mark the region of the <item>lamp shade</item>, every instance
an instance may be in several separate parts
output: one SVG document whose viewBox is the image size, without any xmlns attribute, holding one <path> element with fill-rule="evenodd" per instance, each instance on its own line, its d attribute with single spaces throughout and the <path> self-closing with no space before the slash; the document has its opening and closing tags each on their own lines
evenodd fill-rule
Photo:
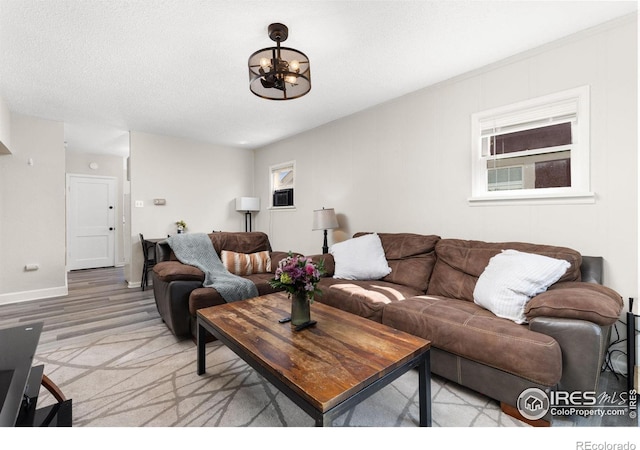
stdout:
<svg viewBox="0 0 640 450">
<path fill-rule="evenodd" d="M 333 229 L 338 228 L 338 224 L 334 209 L 330 208 L 326 209 L 324 208 L 319 210 L 314 210 L 313 221 L 313 230 L 322 230 Z"/>
<path fill-rule="evenodd" d="M 236 197 L 236 211 L 260 211 L 260 198 L 256 197 Z"/>
</svg>

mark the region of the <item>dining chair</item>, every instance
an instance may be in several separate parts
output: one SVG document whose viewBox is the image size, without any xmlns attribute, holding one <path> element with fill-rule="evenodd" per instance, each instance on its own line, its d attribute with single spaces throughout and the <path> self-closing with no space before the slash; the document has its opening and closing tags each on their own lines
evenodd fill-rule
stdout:
<svg viewBox="0 0 640 450">
<path fill-rule="evenodd" d="M 139 234 L 144 257 L 141 285 L 143 292 L 148 285 L 148 273 L 152 270 L 155 265 L 157 261 L 155 251 L 155 243 L 151 241 L 145 240 L 142 233 Z"/>
</svg>

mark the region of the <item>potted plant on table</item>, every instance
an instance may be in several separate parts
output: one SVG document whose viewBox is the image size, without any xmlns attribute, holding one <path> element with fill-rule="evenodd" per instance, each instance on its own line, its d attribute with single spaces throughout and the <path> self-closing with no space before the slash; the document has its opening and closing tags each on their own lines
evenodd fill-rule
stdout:
<svg viewBox="0 0 640 450">
<path fill-rule="evenodd" d="M 176 222 L 177 229 L 177 233 L 180 234 L 184 232 L 184 231 L 187 227 L 186 223 L 182 220 L 180 220 Z"/>
<path fill-rule="evenodd" d="M 270 285 L 275 288 L 282 289 L 287 291 L 292 302 L 291 311 L 291 321 L 294 326 L 302 325 L 310 322 L 310 305 L 313 301 L 316 295 L 321 295 L 321 290 L 316 286 L 324 272 L 324 260 L 318 263 L 314 263 L 311 258 L 300 255 L 294 255 L 290 252 L 288 257 L 280 261 L 275 273 L 275 278 L 270 281 Z"/>
</svg>

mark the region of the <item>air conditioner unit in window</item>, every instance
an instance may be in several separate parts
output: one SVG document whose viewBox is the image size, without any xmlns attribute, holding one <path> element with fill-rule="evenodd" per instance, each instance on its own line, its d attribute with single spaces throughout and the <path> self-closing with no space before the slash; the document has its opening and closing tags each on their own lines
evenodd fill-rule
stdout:
<svg viewBox="0 0 640 450">
<path fill-rule="evenodd" d="M 273 206 L 276 207 L 289 206 L 293 206 L 293 188 L 285 189 L 275 190 L 273 194 Z"/>
</svg>

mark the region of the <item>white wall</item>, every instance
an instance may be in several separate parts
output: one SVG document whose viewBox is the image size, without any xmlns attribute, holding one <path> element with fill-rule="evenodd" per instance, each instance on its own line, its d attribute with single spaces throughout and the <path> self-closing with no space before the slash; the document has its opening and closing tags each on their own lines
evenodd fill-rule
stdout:
<svg viewBox="0 0 640 450">
<path fill-rule="evenodd" d="M 635 15 L 545 46 L 491 66 L 428 88 L 255 151 L 255 173 L 256 193 L 266 205 L 269 200 L 268 166 L 291 160 L 296 160 L 296 210 L 261 213 L 257 218 L 257 228 L 269 233 L 274 249 L 321 253 L 322 231 L 311 231 L 313 209 L 334 207 L 342 228 L 329 233 L 330 243 L 348 238 L 356 231 L 413 232 L 458 238 L 494 241 L 522 241 L 571 247 L 586 255 L 599 255 L 605 258 L 605 282 L 626 298 L 638 295 L 637 29 Z M 470 206 L 471 174 L 470 115 L 475 112 L 575 87 L 591 85 L 591 188 L 597 195 L 595 204 L 492 206 Z"/>
<path fill-rule="evenodd" d="M 62 123 L 13 114 L 10 123 L 12 155 L 0 155 L 0 221 L 2 233 L 0 233 L 0 304 L 67 294 L 65 263 L 65 174 L 64 127 Z M 40 270 L 25 272 L 25 264 L 38 264 Z"/>
<path fill-rule="evenodd" d="M 130 286 L 139 285 L 142 271 L 142 251 L 140 245 L 139 232 L 146 238 L 162 238 L 176 233 L 175 221 L 183 220 L 188 224 L 187 232 L 244 231 L 244 214 L 235 211 L 235 198 L 239 196 L 253 196 L 253 151 L 222 147 L 184 139 L 150 134 L 132 131 L 130 143 L 131 197 L 131 264 L 124 269 Z M 166 206 L 153 206 L 154 198 L 166 198 Z M 143 201 L 144 207 L 135 207 L 135 201 Z"/>
<path fill-rule="evenodd" d="M 11 142 L 10 133 L 10 116 L 11 118 L 10 112 L 5 102 L 1 96 L 0 98 L 0 154 L 10 153 Z"/>
<path fill-rule="evenodd" d="M 102 154 L 96 154 L 66 150 L 66 174 L 79 174 L 83 175 L 111 177 L 116 178 L 117 187 L 115 209 L 115 265 L 120 266 L 124 265 L 126 261 L 125 255 L 126 253 L 124 245 L 124 226 L 130 222 L 128 195 L 125 208 L 124 194 L 129 192 L 128 183 L 126 180 L 126 159 L 121 156 Z M 89 167 L 89 163 L 97 163 L 98 168 L 94 170 Z"/>
</svg>

